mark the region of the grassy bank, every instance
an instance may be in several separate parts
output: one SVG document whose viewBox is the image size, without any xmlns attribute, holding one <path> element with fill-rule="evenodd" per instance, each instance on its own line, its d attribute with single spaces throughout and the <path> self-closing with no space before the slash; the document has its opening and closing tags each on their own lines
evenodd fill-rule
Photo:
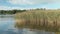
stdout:
<svg viewBox="0 0 60 34">
<path fill-rule="evenodd" d="M 18 13 L 14 14 L 16 15 L 15 19 L 16 17 L 16 26 L 19 27 L 24 27 L 36 29 L 42 29 L 48 31 L 48 30 L 51 31 L 60 31 L 60 10 L 29 10 L 27 11 L 22 13 Z"/>
</svg>

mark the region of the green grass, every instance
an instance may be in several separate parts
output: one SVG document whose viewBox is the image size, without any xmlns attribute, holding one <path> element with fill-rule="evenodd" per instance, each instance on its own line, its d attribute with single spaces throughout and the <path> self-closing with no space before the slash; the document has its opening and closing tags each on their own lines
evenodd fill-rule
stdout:
<svg viewBox="0 0 60 34">
<path fill-rule="evenodd" d="M 29 28 L 37 29 L 41 29 L 54 31 L 59 31 L 60 27 L 60 11 L 58 10 L 32 10 L 30 11 L 25 12 L 21 13 L 14 14 L 16 15 L 16 19 L 18 20 L 22 20 L 16 23 L 18 23 L 16 26 L 22 27 L 21 26 Z M 23 25 L 21 25 L 22 22 Z"/>
</svg>

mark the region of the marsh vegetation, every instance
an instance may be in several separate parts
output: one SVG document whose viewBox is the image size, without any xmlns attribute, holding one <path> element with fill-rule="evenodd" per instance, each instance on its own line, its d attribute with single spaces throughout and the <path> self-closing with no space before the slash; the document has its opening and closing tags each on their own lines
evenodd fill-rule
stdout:
<svg viewBox="0 0 60 34">
<path fill-rule="evenodd" d="M 15 14 L 16 18 L 15 16 L 16 20 L 16 25 L 19 29 L 20 27 L 25 28 L 36 29 L 40 30 L 51 31 L 56 32 L 60 31 L 60 10 L 28 10 L 28 11 L 21 13 L 17 13 Z"/>
</svg>

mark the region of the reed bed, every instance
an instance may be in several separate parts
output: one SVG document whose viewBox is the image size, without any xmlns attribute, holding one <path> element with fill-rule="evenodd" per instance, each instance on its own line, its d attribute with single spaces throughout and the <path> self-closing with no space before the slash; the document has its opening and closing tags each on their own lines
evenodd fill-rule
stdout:
<svg viewBox="0 0 60 34">
<path fill-rule="evenodd" d="M 15 16 L 16 20 L 16 26 L 19 27 L 23 27 L 36 29 L 42 29 L 48 31 L 48 30 L 51 31 L 60 31 L 60 11 L 54 10 L 31 10 L 33 11 L 28 11 L 21 13 L 17 13 L 15 14 L 16 18 Z"/>
</svg>

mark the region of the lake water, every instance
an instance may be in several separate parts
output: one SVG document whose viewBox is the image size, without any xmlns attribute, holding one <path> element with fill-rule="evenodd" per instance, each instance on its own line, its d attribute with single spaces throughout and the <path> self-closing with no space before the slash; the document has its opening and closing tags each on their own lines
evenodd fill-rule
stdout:
<svg viewBox="0 0 60 34">
<path fill-rule="evenodd" d="M 56 34 L 53 32 L 48 32 L 41 30 L 33 30 L 25 28 L 21 29 L 16 28 L 14 27 L 15 23 L 14 15 L 0 15 L 0 34 Z"/>
</svg>

